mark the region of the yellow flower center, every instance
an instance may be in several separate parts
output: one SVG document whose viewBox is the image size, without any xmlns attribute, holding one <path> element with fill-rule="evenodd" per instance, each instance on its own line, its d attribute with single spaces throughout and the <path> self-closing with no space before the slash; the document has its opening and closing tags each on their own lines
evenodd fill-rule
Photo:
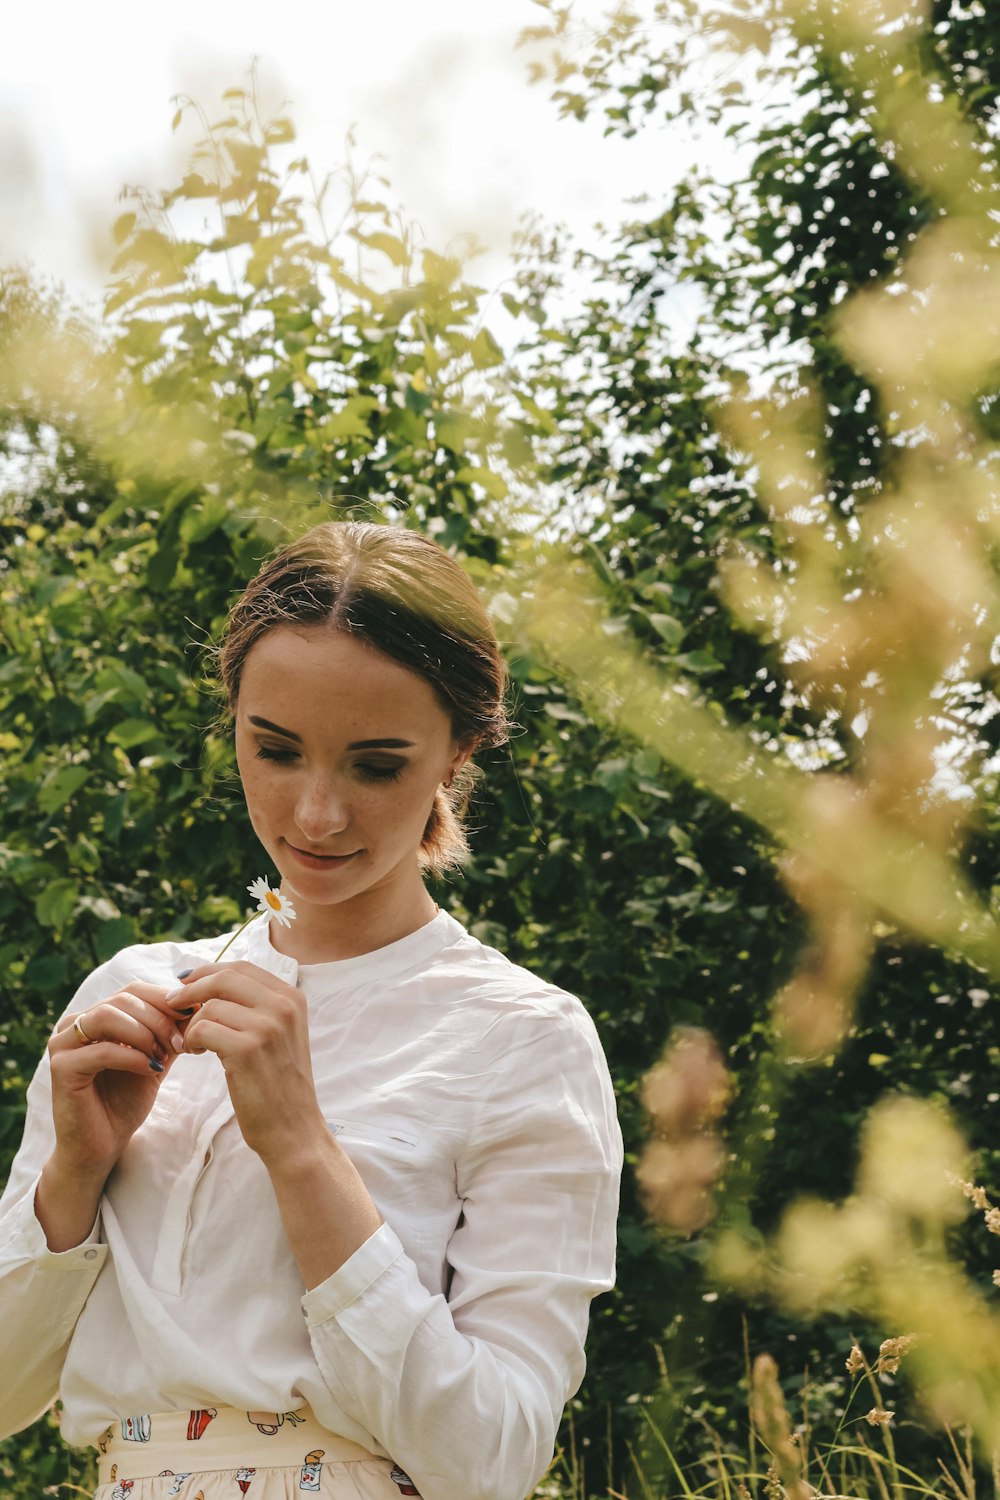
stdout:
<svg viewBox="0 0 1000 1500">
<path fill-rule="evenodd" d="M 265 899 L 271 908 L 277 911 L 281 911 L 281 900 L 279 894 L 270 890 L 265 893 Z"/>
</svg>

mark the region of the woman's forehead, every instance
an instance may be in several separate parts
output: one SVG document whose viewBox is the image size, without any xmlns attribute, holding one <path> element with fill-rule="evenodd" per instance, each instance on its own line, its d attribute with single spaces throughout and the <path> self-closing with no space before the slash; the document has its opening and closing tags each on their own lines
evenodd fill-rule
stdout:
<svg viewBox="0 0 1000 1500">
<path fill-rule="evenodd" d="M 363 736 L 367 738 L 380 734 L 406 737 L 407 731 L 399 726 L 409 720 L 425 734 L 430 724 L 447 718 L 430 683 L 415 672 L 355 636 L 326 629 L 281 626 L 268 631 L 253 645 L 245 661 L 240 688 L 240 708 L 244 717 L 263 716 L 302 735 L 308 727 L 343 726 L 346 722 L 381 725 Z"/>
</svg>

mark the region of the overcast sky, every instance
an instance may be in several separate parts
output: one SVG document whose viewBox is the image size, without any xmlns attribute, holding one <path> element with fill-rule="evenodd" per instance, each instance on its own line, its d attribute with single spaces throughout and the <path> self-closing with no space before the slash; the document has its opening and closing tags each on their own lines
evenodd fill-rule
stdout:
<svg viewBox="0 0 1000 1500">
<path fill-rule="evenodd" d="M 438 249 L 460 235 L 475 234 L 493 252 L 476 266 L 476 279 L 492 287 L 505 278 L 511 233 L 523 213 L 532 210 L 585 231 L 596 219 L 617 222 L 630 198 L 647 191 L 655 198 L 690 164 L 694 147 L 676 131 L 649 130 L 632 141 L 604 137 L 599 117 L 583 125 L 559 118 L 545 85 L 528 85 L 525 54 L 513 45 L 522 26 L 543 22 L 545 14 L 527 0 L 488 5 L 476 0 L 377 0 L 348 7 L 331 0 L 275 4 L 273 0 L 173 0 L 169 5 L 137 6 L 134 0 L 51 1 L 7 8 L 0 65 L 0 264 L 22 258 L 63 281 L 76 296 L 95 297 L 102 285 L 118 191 L 125 182 L 160 188 L 175 183 L 195 137 L 194 124 L 171 136 L 172 96 L 189 92 L 213 113 L 222 90 L 245 81 L 252 56 L 258 56 L 261 81 L 277 101 L 286 98 L 305 153 L 320 174 L 344 161 L 347 129 L 355 125 L 359 162 L 378 152 L 400 203 Z M 576 0 L 580 31 L 604 14 L 604 0 Z"/>
</svg>

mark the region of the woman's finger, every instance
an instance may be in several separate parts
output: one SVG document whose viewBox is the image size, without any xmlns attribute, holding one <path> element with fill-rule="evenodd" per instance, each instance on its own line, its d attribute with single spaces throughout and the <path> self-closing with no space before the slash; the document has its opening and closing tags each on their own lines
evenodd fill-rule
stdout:
<svg viewBox="0 0 1000 1500">
<path fill-rule="evenodd" d="M 266 1005 L 273 1006 L 276 1001 L 300 1001 L 301 993 L 259 966 L 242 962 L 228 964 L 206 966 L 193 970 L 180 986 L 165 996 L 166 1004 L 179 1014 L 198 1006 L 213 998 L 225 998 L 246 1006 Z"/>
<path fill-rule="evenodd" d="M 167 1020 L 135 997 L 127 997 L 130 1005 L 121 1003 L 126 997 L 116 996 L 114 1001 L 101 1002 L 69 1019 L 69 1025 L 60 1028 L 50 1043 L 50 1052 L 74 1051 L 109 1042 L 138 1051 L 157 1063 L 156 1071 L 160 1069 L 170 1053 L 181 1049 L 173 1047 Z M 164 1041 L 157 1033 L 157 1028 L 166 1032 Z M 177 1035 L 177 1027 L 170 1027 L 170 1031 Z M 149 1025 L 150 1019 L 155 1016 L 158 1020 Z M 134 1013 L 141 1007 L 143 1013 Z"/>
<path fill-rule="evenodd" d="M 182 1050 L 184 1020 L 170 1007 L 164 1004 L 164 988 L 137 981 L 94 1005 L 85 1011 L 63 1017 L 57 1025 L 57 1034 L 72 1031 L 74 1041 L 83 1046 L 87 1043 L 77 1027 L 78 1020 L 88 1039 L 96 1039 L 103 1030 L 106 1039 L 118 1040 L 128 1045 L 141 1046 L 147 1045 L 136 1039 L 138 1034 L 131 1027 L 125 1035 L 108 1020 L 108 1009 L 114 1009 L 131 1018 L 151 1034 L 146 1050 L 158 1049 L 164 1054 Z M 108 1022 L 102 1026 L 101 1016 Z"/>
<path fill-rule="evenodd" d="M 276 1037 L 285 1028 L 285 1021 L 270 1008 L 263 1012 L 258 1008 L 215 996 L 201 1005 L 186 1026 L 184 1051 L 199 1052 L 205 1050 L 205 1029 L 208 1023 L 223 1030 L 213 1030 L 213 1036 L 229 1045 L 229 1050 L 241 1045 L 247 1037 L 263 1040 Z M 219 1050 L 217 1045 L 210 1050 Z"/>
<path fill-rule="evenodd" d="M 168 1059 L 163 1062 L 141 1050 L 128 1045 L 101 1040 L 94 1043 L 59 1049 L 51 1049 L 51 1068 L 54 1079 L 61 1075 L 77 1078 L 93 1076 L 106 1071 L 126 1072 L 149 1077 L 150 1072 L 163 1073 L 169 1065 Z"/>
</svg>

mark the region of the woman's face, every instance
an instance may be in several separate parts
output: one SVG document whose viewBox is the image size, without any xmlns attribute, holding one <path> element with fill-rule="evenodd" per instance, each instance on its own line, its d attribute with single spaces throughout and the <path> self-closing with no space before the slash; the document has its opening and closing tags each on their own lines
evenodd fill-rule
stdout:
<svg viewBox="0 0 1000 1500">
<path fill-rule="evenodd" d="M 236 717 L 236 756 L 251 822 L 259 840 L 282 875 L 281 890 L 295 901 L 296 931 L 303 939 L 321 934 L 325 909 L 373 894 L 394 909 L 424 895 L 417 854 L 437 788 L 469 755 L 453 738 L 450 720 L 428 681 L 359 639 L 318 626 L 277 626 L 267 631 L 252 647 L 243 666 Z M 302 860 L 296 852 L 324 857 L 324 862 Z"/>
</svg>

